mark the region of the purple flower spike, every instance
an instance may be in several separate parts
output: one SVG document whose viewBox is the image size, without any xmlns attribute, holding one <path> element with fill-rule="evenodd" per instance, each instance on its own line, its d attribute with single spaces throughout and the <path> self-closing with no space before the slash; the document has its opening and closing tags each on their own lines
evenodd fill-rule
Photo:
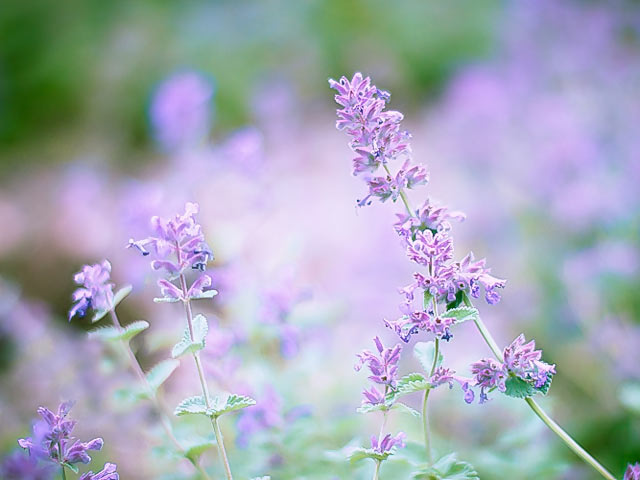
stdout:
<svg viewBox="0 0 640 480">
<path fill-rule="evenodd" d="M 130 240 L 127 246 L 138 249 L 144 256 L 149 255 L 153 258 L 151 265 L 154 270 L 163 270 L 167 275 L 169 280 L 173 279 L 182 274 L 189 269 L 198 270 L 204 272 L 206 265 L 213 257 L 211 250 L 205 241 L 201 225 L 195 220 L 200 207 L 195 203 L 186 203 L 185 208 L 185 214 L 177 215 L 170 219 L 164 219 L 154 215 L 151 220 L 153 235 L 140 241 Z M 162 279 L 158 281 L 163 297 L 170 299 L 182 299 L 183 291 L 166 279 Z M 203 273 L 193 284 L 187 295 L 192 296 L 202 295 L 204 289 L 211 285 L 211 278 Z"/>
<path fill-rule="evenodd" d="M 37 457 L 25 454 L 24 452 L 17 451 L 5 458 L 0 468 L 0 478 L 7 480 L 52 480 L 54 476 L 53 464 L 43 464 L 39 462 Z"/>
<path fill-rule="evenodd" d="M 398 234 L 405 239 L 410 239 L 416 231 L 431 230 L 434 234 L 441 231 L 448 232 L 451 228 L 450 220 L 454 220 L 463 221 L 466 217 L 463 212 L 454 211 L 450 211 L 445 207 L 437 207 L 431 204 L 428 198 L 422 206 L 416 209 L 414 217 L 405 213 L 397 214 L 398 219 L 394 226 Z"/>
<path fill-rule="evenodd" d="M 82 270 L 74 275 L 74 280 L 76 284 L 81 285 L 81 287 L 74 291 L 72 297 L 75 304 L 71 309 L 68 316 L 69 322 L 76 314 L 83 318 L 89 308 L 96 310 L 108 310 L 112 308 L 114 295 L 113 290 L 114 284 L 110 282 L 111 264 L 105 259 L 101 264 L 89 265 L 85 265 Z"/>
<path fill-rule="evenodd" d="M 502 392 L 506 391 L 506 387 L 505 383 L 508 377 L 508 373 L 506 370 L 504 365 L 492 359 L 483 359 L 472 364 L 471 369 L 472 373 L 475 377 L 476 383 L 475 385 L 480 387 L 480 403 L 484 403 L 488 400 L 487 391 L 496 388 Z"/>
<path fill-rule="evenodd" d="M 94 474 L 91 470 L 80 477 L 79 480 L 119 480 L 119 476 L 116 470 L 116 465 L 111 463 L 106 463 L 103 469 L 99 472 Z"/>
<path fill-rule="evenodd" d="M 542 353 L 540 350 L 535 350 L 535 340 L 525 343 L 524 334 L 520 334 L 509 346 L 504 349 L 504 359 L 505 365 L 508 370 L 524 380 L 532 382 L 536 388 L 540 388 L 546 384 L 550 376 L 556 374 L 555 365 L 550 365 L 541 361 Z"/>
<path fill-rule="evenodd" d="M 380 442 L 377 437 L 373 436 L 371 438 L 371 445 L 373 450 L 379 454 L 383 454 L 391 452 L 395 447 L 402 448 L 405 446 L 405 442 L 406 434 L 400 431 L 395 437 L 390 434 L 386 434 Z"/>
<path fill-rule="evenodd" d="M 637 463 L 634 465 L 629 464 L 626 470 L 624 475 L 623 480 L 640 480 L 640 463 Z"/>
<path fill-rule="evenodd" d="M 378 355 L 366 350 L 356 356 L 359 356 L 359 361 L 354 367 L 356 371 L 360 370 L 362 366 L 366 364 L 372 374 L 368 377 L 374 383 L 385 385 L 394 388 L 398 377 L 398 364 L 400 357 L 401 349 L 401 345 L 397 344 L 392 348 L 385 348 L 377 335 L 374 340 L 378 353 Z"/>
</svg>

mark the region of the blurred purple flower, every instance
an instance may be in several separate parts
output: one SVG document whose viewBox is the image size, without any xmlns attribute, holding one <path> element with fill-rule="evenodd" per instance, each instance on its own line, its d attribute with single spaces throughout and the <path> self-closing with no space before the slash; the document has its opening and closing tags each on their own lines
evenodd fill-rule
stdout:
<svg viewBox="0 0 640 480">
<path fill-rule="evenodd" d="M 283 420 L 281 411 L 282 409 L 282 402 L 278 394 L 272 386 L 267 386 L 264 390 L 263 394 L 258 400 L 257 404 L 250 408 L 244 409 L 241 413 L 236 424 L 238 435 L 236 441 L 239 447 L 246 448 L 248 445 L 250 437 L 257 432 L 282 426 Z"/>
<path fill-rule="evenodd" d="M 623 480 L 640 480 L 640 463 L 637 463 L 634 465 L 629 464 L 626 470 L 624 475 Z"/>
<path fill-rule="evenodd" d="M 72 297 L 75 303 L 69 312 L 68 319 L 71 320 L 75 315 L 84 316 L 89 308 L 96 310 L 108 310 L 112 308 L 113 298 L 113 288 L 114 284 L 110 282 L 111 264 L 105 259 L 101 264 L 89 265 L 85 265 L 80 272 L 76 273 L 74 277 L 74 282 L 82 286 L 74 291 Z"/>
<path fill-rule="evenodd" d="M 15 451 L 4 459 L 0 467 L 0 478 L 7 480 L 52 480 L 54 477 L 53 465 L 41 463 L 35 455 L 28 455 L 21 451 Z"/>
<path fill-rule="evenodd" d="M 158 88 L 154 96 L 150 109 L 150 118 L 155 137 L 162 146 L 170 150 L 175 150 L 193 146 L 206 137 L 211 126 L 211 101 L 213 94 L 213 88 L 210 81 L 198 72 L 188 71 L 174 74 L 164 81 Z"/>
</svg>

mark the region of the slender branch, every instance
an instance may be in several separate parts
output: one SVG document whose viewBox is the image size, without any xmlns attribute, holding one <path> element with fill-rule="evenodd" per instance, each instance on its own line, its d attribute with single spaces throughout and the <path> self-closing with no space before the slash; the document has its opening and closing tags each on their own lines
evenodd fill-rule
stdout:
<svg viewBox="0 0 640 480">
<path fill-rule="evenodd" d="M 173 444 L 177 452 L 184 456 L 185 449 L 174 435 L 170 420 L 165 408 L 158 397 L 156 392 L 152 389 L 144 372 L 128 341 L 121 339 L 121 344 L 126 351 L 130 366 L 133 371 L 145 388 L 160 420 L 160 422 L 167 436 Z M 199 463 L 189 457 L 189 461 L 205 480 L 210 480 L 209 476 Z M 114 309 L 110 309 L 110 315 L 113 323 L 117 330 L 123 330 L 116 313 Z"/>
<path fill-rule="evenodd" d="M 429 463 L 433 463 L 433 458 L 431 444 L 431 437 L 429 424 L 428 417 L 427 404 L 431 388 L 426 388 L 424 395 L 422 409 L 422 416 L 424 436 L 425 446 L 426 452 L 428 457 Z"/>
<path fill-rule="evenodd" d="M 225 447 L 223 442 L 223 438 L 216 418 L 212 418 L 212 424 L 217 443 L 220 458 L 224 466 L 227 479 L 231 480 L 233 479 Z M 188 290 L 185 275 L 180 273 L 179 279 L 183 295 L 183 302 L 185 309 L 189 333 L 191 340 L 194 341 L 193 314 L 188 294 Z M 200 358 L 199 352 L 193 352 L 192 355 L 194 359 L 199 378 L 204 399 L 207 409 L 211 408 L 210 396 Z M 177 252 L 181 251 L 178 247 Z"/>
<path fill-rule="evenodd" d="M 379 480 L 379 473 L 381 462 L 380 460 L 375 460 L 375 468 L 374 473 L 373 480 Z"/>
<path fill-rule="evenodd" d="M 66 477 L 65 466 L 61 464 L 61 468 L 62 480 L 66 480 Z"/>
</svg>

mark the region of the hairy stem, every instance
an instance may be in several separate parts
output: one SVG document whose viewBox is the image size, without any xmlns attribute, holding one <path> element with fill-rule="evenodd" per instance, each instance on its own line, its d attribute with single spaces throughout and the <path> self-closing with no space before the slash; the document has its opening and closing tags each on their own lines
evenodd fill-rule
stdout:
<svg viewBox="0 0 640 480">
<path fill-rule="evenodd" d="M 161 424 L 167 436 L 174 446 L 179 454 L 184 455 L 185 450 L 175 436 L 173 430 L 170 420 L 165 408 L 155 392 L 150 386 L 142 368 L 128 341 L 121 339 L 121 344 L 125 350 L 129 361 L 130 367 L 143 385 L 155 409 Z M 203 468 L 197 462 L 192 459 L 188 459 L 190 462 L 205 480 L 210 480 L 209 476 Z M 113 323 L 117 330 L 122 330 L 122 327 L 114 309 L 110 309 L 110 315 Z"/>
<path fill-rule="evenodd" d="M 212 424 L 218 447 L 220 458 L 224 466 L 227 479 L 232 480 L 232 475 L 225 447 L 223 442 L 223 438 L 216 418 L 212 418 Z M 193 318 L 193 314 L 188 294 L 188 290 L 185 275 L 181 273 L 179 278 L 183 296 L 183 302 L 185 309 L 189 334 L 192 341 L 194 340 Z M 199 352 L 193 352 L 192 355 L 194 359 L 196 366 L 206 407 L 209 409 L 211 405 L 209 392 L 201 362 Z"/>
<path fill-rule="evenodd" d="M 373 480 L 379 480 L 379 473 L 381 462 L 380 460 L 375 460 L 375 468 L 374 473 Z"/>
</svg>

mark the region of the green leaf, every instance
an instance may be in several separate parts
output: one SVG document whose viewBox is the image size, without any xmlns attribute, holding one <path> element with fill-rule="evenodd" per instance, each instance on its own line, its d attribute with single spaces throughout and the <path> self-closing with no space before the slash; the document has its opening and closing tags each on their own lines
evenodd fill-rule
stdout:
<svg viewBox="0 0 640 480">
<path fill-rule="evenodd" d="M 447 303 L 447 310 L 450 310 L 455 308 L 462 304 L 465 298 L 466 294 L 461 290 L 459 290 L 456 294 L 456 298 L 451 302 Z"/>
<path fill-rule="evenodd" d="M 190 414 L 200 414 L 215 418 L 227 413 L 245 408 L 256 404 L 255 400 L 245 396 L 232 394 L 227 397 L 217 396 L 211 399 L 210 404 L 210 408 L 207 408 L 204 398 L 201 396 L 190 397 L 182 401 L 175 409 L 174 414 L 180 416 Z"/>
<path fill-rule="evenodd" d="M 349 459 L 352 464 L 363 459 L 370 459 L 378 461 L 383 461 L 387 459 L 393 452 L 386 452 L 382 454 L 377 452 L 372 449 L 357 448 L 350 454 Z"/>
<path fill-rule="evenodd" d="M 476 308 L 463 305 L 447 310 L 442 316 L 444 318 L 454 318 L 456 324 L 475 319 L 479 318 L 479 313 Z"/>
<path fill-rule="evenodd" d="M 179 366 L 180 362 L 176 360 L 169 359 L 161 362 L 154 366 L 146 375 L 150 388 L 155 392 L 170 376 L 175 370 Z"/>
<path fill-rule="evenodd" d="M 107 327 L 98 328 L 89 332 L 88 335 L 90 339 L 98 339 L 102 341 L 120 341 L 118 340 L 128 341 L 149 327 L 149 323 L 145 321 L 141 320 L 132 323 L 123 328 Z"/>
<path fill-rule="evenodd" d="M 421 413 L 405 404 L 400 402 L 396 402 L 391 408 L 391 410 L 398 410 L 405 413 L 409 414 L 415 417 L 420 417 Z"/>
<path fill-rule="evenodd" d="M 434 362 L 435 348 L 435 341 L 430 341 L 428 342 L 417 342 L 414 347 L 414 353 L 415 357 L 419 360 L 422 366 L 426 372 L 430 372 L 432 368 Z M 443 361 L 443 356 L 441 351 L 439 351 L 436 366 L 437 367 L 441 365 Z"/>
<path fill-rule="evenodd" d="M 509 396 L 516 398 L 522 398 L 529 397 L 535 394 L 536 392 L 533 386 L 528 383 L 520 378 L 515 376 L 510 376 L 505 383 L 506 389 L 504 393 Z"/>
<path fill-rule="evenodd" d="M 97 322 L 106 316 L 109 312 L 109 310 L 94 310 L 94 313 L 91 319 L 91 323 L 95 323 Z"/>
<path fill-rule="evenodd" d="M 208 330 L 208 324 L 206 319 L 203 315 L 199 314 L 194 317 L 192 322 L 194 338 L 192 342 L 188 326 L 184 329 L 182 340 L 174 346 L 172 350 L 172 358 L 177 358 L 185 354 L 195 352 L 201 350 L 205 347 L 205 341 Z"/>
<path fill-rule="evenodd" d="M 479 476 L 472 465 L 466 462 L 456 460 L 456 453 L 452 453 L 443 457 L 431 466 L 427 464 L 421 467 L 413 474 L 413 478 L 417 480 L 480 480 Z"/>
<path fill-rule="evenodd" d="M 618 396 L 620 401 L 623 406 L 632 412 L 636 414 L 640 414 L 640 384 L 633 382 L 629 382 L 622 384 L 618 392 Z"/>
<path fill-rule="evenodd" d="M 388 411 L 391 406 L 385 403 L 373 404 L 366 403 L 358 407 L 356 411 L 363 414 L 369 413 L 377 411 Z"/>
<path fill-rule="evenodd" d="M 207 290 L 209 291 L 205 291 L 198 295 L 196 295 L 189 297 L 191 301 L 192 300 L 203 299 L 207 299 L 212 298 L 218 294 L 218 290 Z"/>
<path fill-rule="evenodd" d="M 538 388 L 534 387 L 534 390 L 538 393 L 545 395 L 547 394 L 552 382 L 553 378 L 554 375 L 549 374 L 547 377 L 547 380 L 543 386 Z"/>
<path fill-rule="evenodd" d="M 132 290 L 132 286 L 130 285 L 126 285 L 120 289 L 114 296 L 113 303 L 113 307 L 111 308 L 115 309 L 118 306 L 120 302 L 126 298 L 131 292 Z"/>
<path fill-rule="evenodd" d="M 216 442 L 214 438 L 206 438 L 202 437 L 194 440 L 189 441 L 185 442 L 185 447 L 183 452 L 184 456 L 192 461 L 197 463 L 201 455 L 207 450 L 212 448 L 216 446 Z"/>
<path fill-rule="evenodd" d="M 404 376 L 399 379 L 396 385 L 396 396 L 403 395 L 426 390 L 431 387 L 428 381 L 422 374 L 414 372 Z"/>
<path fill-rule="evenodd" d="M 61 465 L 69 469 L 75 473 L 77 474 L 79 471 L 78 467 L 76 465 L 65 462 L 64 461 Z"/>
</svg>

